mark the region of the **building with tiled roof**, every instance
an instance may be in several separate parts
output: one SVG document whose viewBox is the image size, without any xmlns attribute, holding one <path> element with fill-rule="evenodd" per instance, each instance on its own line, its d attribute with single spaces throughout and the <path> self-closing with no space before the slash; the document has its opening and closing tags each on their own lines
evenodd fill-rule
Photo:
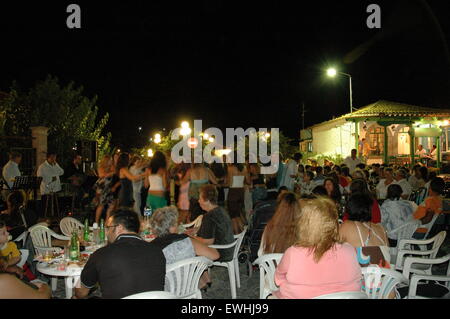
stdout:
<svg viewBox="0 0 450 319">
<path fill-rule="evenodd" d="M 394 162 L 400 164 L 408 164 L 412 161 L 418 161 L 414 157 L 416 146 L 420 144 L 430 152 L 434 144 L 438 147 L 437 166 L 439 166 L 442 153 L 449 150 L 450 109 L 431 108 L 381 100 L 361 108 L 354 112 L 310 127 L 300 132 L 301 151 L 334 156 L 339 154 L 345 157 L 350 155 L 351 149 L 356 148 L 360 154 L 364 153 L 368 164 L 376 162 Z M 363 146 L 362 138 L 368 144 Z"/>
</svg>

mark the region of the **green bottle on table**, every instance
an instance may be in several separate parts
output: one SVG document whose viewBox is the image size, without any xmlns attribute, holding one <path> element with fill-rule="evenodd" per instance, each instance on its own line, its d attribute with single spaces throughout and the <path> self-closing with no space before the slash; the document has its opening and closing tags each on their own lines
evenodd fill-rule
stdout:
<svg viewBox="0 0 450 319">
<path fill-rule="evenodd" d="M 105 234 L 104 219 L 101 219 L 100 224 L 99 238 L 101 243 L 103 243 L 105 240 Z"/>
<path fill-rule="evenodd" d="M 78 235 L 76 231 L 74 231 L 71 238 L 70 251 L 70 260 L 75 261 L 79 259 L 79 246 Z"/>
<path fill-rule="evenodd" d="M 83 238 L 85 242 L 89 242 L 89 226 L 88 219 L 85 219 L 84 228 L 84 236 Z"/>
</svg>

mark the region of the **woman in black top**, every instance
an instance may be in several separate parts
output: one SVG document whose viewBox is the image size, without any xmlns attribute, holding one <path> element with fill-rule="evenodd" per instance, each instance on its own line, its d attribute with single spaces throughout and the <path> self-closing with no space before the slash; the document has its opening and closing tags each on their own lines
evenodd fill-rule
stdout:
<svg viewBox="0 0 450 319">
<path fill-rule="evenodd" d="M 129 153 L 121 153 L 118 159 L 117 164 L 115 169 L 116 173 L 120 180 L 120 189 L 118 195 L 118 206 L 120 207 L 133 208 L 134 201 L 133 196 L 133 192 L 132 181 L 136 181 L 141 180 L 145 177 L 145 173 L 138 175 L 134 175 L 130 173 L 128 169 L 129 163 Z"/>
</svg>

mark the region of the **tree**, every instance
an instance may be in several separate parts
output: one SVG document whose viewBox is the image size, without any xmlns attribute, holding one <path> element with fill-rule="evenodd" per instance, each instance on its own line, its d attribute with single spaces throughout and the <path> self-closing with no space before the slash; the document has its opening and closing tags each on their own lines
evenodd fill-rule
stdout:
<svg viewBox="0 0 450 319">
<path fill-rule="evenodd" d="M 83 86 L 76 88 L 72 82 L 63 87 L 59 83 L 58 78 L 48 75 L 45 81 L 39 82 L 27 92 L 22 92 L 14 81 L 7 98 L 0 104 L 0 113 L 5 112 L 3 131 L 4 135 L 21 136 L 30 136 L 30 127 L 37 126 L 44 126 L 49 128 L 48 143 L 48 148 L 58 153 L 61 159 L 69 161 L 77 140 L 93 140 L 97 141 L 100 156 L 110 151 L 111 133 L 102 134 L 109 118 L 108 112 L 97 121 L 99 109 L 97 105 L 97 95 L 90 99 L 83 95 Z"/>
</svg>

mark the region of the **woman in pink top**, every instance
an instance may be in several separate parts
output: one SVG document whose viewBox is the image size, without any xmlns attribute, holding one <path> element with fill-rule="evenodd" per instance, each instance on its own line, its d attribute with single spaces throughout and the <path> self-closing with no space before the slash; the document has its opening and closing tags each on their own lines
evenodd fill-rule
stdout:
<svg viewBox="0 0 450 319">
<path fill-rule="evenodd" d="M 280 262 L 275 273 L 275 283 L 281 288 L 273 294 L 276 298 L 289 299 L 307 299 L 327 294 L 348 291 L 361 291 L 361 270 L 357 260 L 354 248 L 349 244 L 339 242 L 339 233 L 338 215 L 335 203 L 327 198 L 317 198 L 305 201 L 296 228 L 297 243 L 287 249 Z"/>
</svg>

